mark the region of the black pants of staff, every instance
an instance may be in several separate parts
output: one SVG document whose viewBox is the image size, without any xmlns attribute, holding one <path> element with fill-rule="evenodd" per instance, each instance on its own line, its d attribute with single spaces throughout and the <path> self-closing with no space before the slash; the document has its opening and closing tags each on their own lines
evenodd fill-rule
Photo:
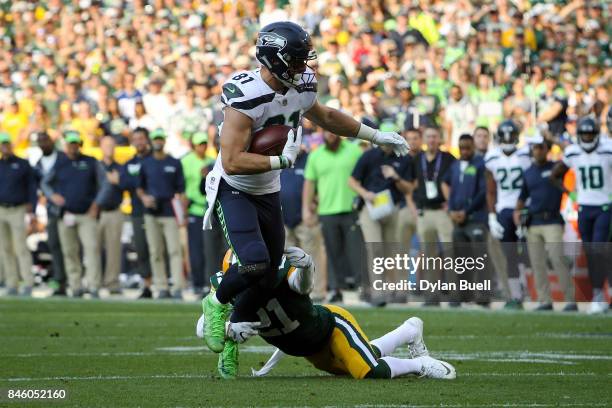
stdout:
<svg viewBox="0 0 612 408">
<path fill-rule="evenodd" d="M 145 233 L 144 220 L 144 216 L 132 216 L 133 234 L 134 246 L 137 254 L 138 260 L 137 262 L 139 274 L 145 279 L 151 277 L 151 270 L 149 256 L 148 246 Z"/>
<path fill-rule="evenodd" d="M 58 230 L 58 223 L 62 221 L 60 217 L 49 213 L 48 218 L 47 229 L 48 241 L 47 241 L 52 259 L 52 278 L 63 287 L 66 283 L 66 278 L 63 255 Z"/>
<path fill-rule="evenodd" d="M 355 212 L 319 216 L 328 260 L 328 282 L 329 290 L 333 291 L 347 288 L 347 280 L 354 280 L 356 286 L 363 284 L 365 293 L 369 294 L 369 282 L 365 265 L 366 253 L 363 235 Z"/>
</svg>

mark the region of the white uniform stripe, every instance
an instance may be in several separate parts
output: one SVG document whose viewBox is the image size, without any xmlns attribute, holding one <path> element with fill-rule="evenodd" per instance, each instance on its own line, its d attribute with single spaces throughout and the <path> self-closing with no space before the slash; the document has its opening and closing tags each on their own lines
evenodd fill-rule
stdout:
<svg viewBox="0 0 612 408">
<path fill-rule="evenodd" d="M 359 336 L 350 324 L 339 318 L 335 316 L 336 323 L 340 325 L 346 329 L 350 335 L 354 343 L 360 348 L 364 355 L 366 355 L 370 361 L 370 363 L 374 366 L 378 365 L 376 358 L 372 353 L 369 347 L 362 342 Z"/>
</svg>

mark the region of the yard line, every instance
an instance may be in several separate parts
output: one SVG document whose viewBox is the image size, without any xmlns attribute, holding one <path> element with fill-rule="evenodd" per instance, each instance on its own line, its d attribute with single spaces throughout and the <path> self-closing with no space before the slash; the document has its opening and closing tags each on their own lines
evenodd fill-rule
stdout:
<svg viewBox="0 0 612 408">
<path fill-rule="evenodd" d="M 130 375 L 66 376 L 34 377 L 22 377 L 0 378 L 0 382 L 25 382 L 48 381 L 102 381 L 106 380 L 113 381 L 139 380 L 154 379 L 207 379 L 216 378 L 216 376 L 211 374 L 161 374 L 157 375 Z M 459 376 L 474 377 L 566 377 L 595 376 L 598 374 L 591 372 L 576 372 L 528 373 L 492 373 L 464 373 Z M 291 374 L 280 374 L 272 375 L 266 378 L 303 378 L 326 377 L 334 377 L 330 375 L 322 373 L 314 374 L 295 375 Z M 254 378 L 246 376 L 239 376 L 239 378 Z M 607 375 L 612 377 L 612 372 Z"/>
<path fill-rule="evenodd" d="M 519 408 L 536 408 L 559 407 L 604 407 L 609 405 L 602 403 L 577 403 L 555 404 L 529 403 L 507 403 L 503 404 L 496 403 L 492 404 L 480 404 L 474 405 L 470 404 L 462 405 L 464 404 L 434 405 L 408 405 L 386 404 L 382 404 L 354 405 L 355 408 L 441 408 L 439 407 L 448 408 L 481 408 L 496 407 Z M 345 406 L 327 406 L 324 408 L 339 408 Z"/>
</svg>

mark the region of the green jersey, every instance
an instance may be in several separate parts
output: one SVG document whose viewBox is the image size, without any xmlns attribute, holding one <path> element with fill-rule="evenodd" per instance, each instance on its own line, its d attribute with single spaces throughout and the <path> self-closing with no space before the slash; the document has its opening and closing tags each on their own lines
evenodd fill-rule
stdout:
<svg viewBox="0 0 612 408">
<path fill-rule="evenodd" d="M 214 160 L 208 157 L 202 158 L 198 157 L 195 152 L 191 152 L 181 159 L 185 181 L 185 192 L 189 202 L 188 212 L 190 215 L 203 217 L 207 206 L 206 198 L 200 190 L 200 184 L 202 180 L 202 168 L 214 164 Z"/>
<path fill-rule="evenodd" d="M 353 200 L 357 195 L 348 185 L 347 181 L 362 153 L 361 149 L 355 144 L 346 140 L 341 140 L 339 147 L 336 151 L 329 150 L 324 144 L 309 154 L 304 171 L 304 178 L 314 183 L 319 196 L 318 215 L 329 215 L 345 213 L 353 210 Z"/>
</svg>

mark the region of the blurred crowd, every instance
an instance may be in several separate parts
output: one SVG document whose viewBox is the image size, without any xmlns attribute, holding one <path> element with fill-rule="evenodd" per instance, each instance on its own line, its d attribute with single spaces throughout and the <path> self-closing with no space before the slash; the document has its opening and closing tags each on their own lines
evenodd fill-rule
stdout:
<svg viewBox="0 0 612 408">
<path fill-rule="evenodd" d="M 410 130 L 438 129 L 433 144 L 458 156 L 459 139 L 464 133 L 474 135 L 477 150 L 486 151 L 500 122 L 512 118 L 521 129 L 521 135 L 544 134 L 562 148 L 574 139 L 577 119 L 588 114 L 600 121 L 602 134 L 610 133 L 606 123 L 612 92 L 612 53 L 610 47 L 612 3 L 603 1 L 468 0 L 448 1 L 422 0 L 338 0 L 188 1 L 50 0 L 0 2 L 0 130 L 6 134 L 15 153 L 39 166 L 46 156 L 38 142 L 48 140 L 56 151 L 70 151 L 70 144 L 106 163 L 101 172 L 92 164 L 96 190 L 89 192 L 90 203 L 101 203 L 105 184 L 132 193 L 132 211 L 140 198 L 145 209 L 133 216 L 131 231 L 114 227 L 106 247 L 122 232 L 140 258 L 148 257 L 154 285 L 165 296 L 179 296 L 184 269 L 205 268 L 206 260 L 194 259 L 185 246 L 176 248 L 182 226 L 188 226 L 190 217 L 200 217 L 201 208 L 190 212 L 194 202 L 204 207 L 198 183 L 217 153 L 219 124 L 223 117 L 219 89 L 233 71 L 255 68 L 254 43 L 258 28 L 273 21 L 290 19 L 301 23 L 312 35 L 319 58 L 311 63 L 318 73 L 320 101 L 370 124 L 400 131 L 411 141 Z M 170 180 L 171 194 L 164 190 L 164 203 L 151 202 L 150 185 L 138 175 L 130 186 L 124 182 L 139 163 L 124 164 L 128 157 L 145 156 L 142 144 L 149 146 L 146 152 L 181 169 L 182 184 Z M 104 285 L 113 292 L 119 289 L 115 272 L 102 279 L 103 266 L 89 252 L 103 249 L 97 244 L 83 253 L 86 268 L 100 271 L 88 276 L 94 292 Z M 321 233 L 310 236 L 312 249 L 322 245 L 320 259 L 339 238 L 331 236 L 332 224 L 349 237 L 351 220 L 328 219 Z M 361 280 L 351 275 L 341 279 L 333 256 L 329 265 L 331 282 L 321 284 L 315 295 L 339 298 L 343 288 Z M 83 209 L 98 224 L 87 227 L 102 238 L 101 225 L 117 223 L 118 215 L 103 217 L 105 212 L 127 211 L 115 201 L 107 208 Z M 306 153 L 334 138 L 307 125 Z M 40 190 L 47 168 L 34 177 L 44 208 L 53 207 L 54 189 Z M 317 224 L 309 202 L 295 223 Z M 188 180 L 185 158 L 195 156 L 198 177 Z M 147 216 L 177 220 L 174 225 L 159 222 L 154 238 L 152 220 L 143 228 Z M 205 291 L 206 273 L 198 273 L 192 284 L 197 291 Z M 80 257 L 78 247 L 64 267 L 76 277 L 75 257 Z M 167 269 L 176 287 L 172 294 L 165 279 Z M 353 185 L 350 208 L 359 217 L 352 201 L 360 187 Z M 414 239 L 402 228 L 399 243 Z M 156 140 L 163 140 L 164 155 L 154 149 Z M 65 280 L 56 283 L 59 294 L 70 284 Z M 359 181 L 353 171 L 356 160 L 345 176 Z M 82 244 L 94 236 L 80 231 Z M 367 241 L 384 239 L 364 232 Z M 413 147 L 425 143 L 414 134 Z M 112 152 L 123 148 L 125 160 Z M 26 290 L 33 282 L 22 276 Z M 183 262 L 182 252 L 189 253 L 189 262 Z M 148 135 L 144 144 L 135 134 Z M 410 224 L 409 215 L 403 215 L 404 225 Z M 223 251 L 217 245 L 206 253 Z M 204 236 L 197 245 L 207 246 Z M 180 206 L 184 216 L 175 217 Z M 213 235 L 207 242 L 221 240 Z M 160 213 L 150 214 L 157 205 Z"/>
</svg>

